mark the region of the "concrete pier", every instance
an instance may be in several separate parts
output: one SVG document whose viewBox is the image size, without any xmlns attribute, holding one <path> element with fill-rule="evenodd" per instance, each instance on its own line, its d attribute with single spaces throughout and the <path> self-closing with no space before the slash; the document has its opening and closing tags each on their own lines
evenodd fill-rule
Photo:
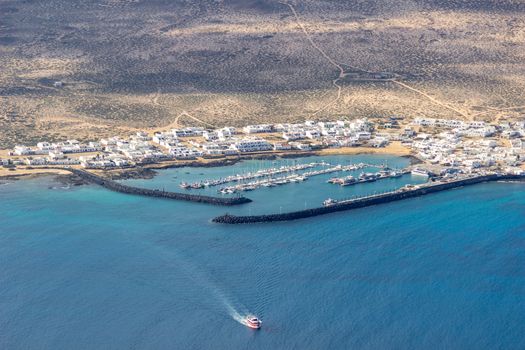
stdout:
<svg viewBox="0 0 525 350">
<path fill-rule="evenodd" d="M 525 180 L 525 176 L 517 175 L 504 175 L 495 174 L 491 175 L 485 175 L 468 178 L 446 182 L 438 182 L 424 186 L 418 187 L 414 189 L 400 190 L 383 194 L 365 197 L 361 198 L 337 203 L 333 205 L 285 213 L 250 216 L 243 216 L 225 215 L 214 218 L 212 222 L 230 224 L 257 223 L 283 221 L 288 221 L 317 216 L 342 211 L 366 207 L 425 195 L 459 187 L 476 184 L 484 182 L 504 180 Z"/>
<path fill-rule="evenodd" d="M 251 202 L 250 198 L 242 197 L 216 197 L 192 194 L 173 192 L 155 189 L 148 189 L 125 185 L 112 180 L 106 179 L 90 172 L 78 169 L 67 168 L 68 171 L 91 183 L 97 184 L 110 190 L 117 192 L 129 194 L 163 198 L 177 200 L 211 204 L 215 205 L 232 206 Z"/>
</svg>

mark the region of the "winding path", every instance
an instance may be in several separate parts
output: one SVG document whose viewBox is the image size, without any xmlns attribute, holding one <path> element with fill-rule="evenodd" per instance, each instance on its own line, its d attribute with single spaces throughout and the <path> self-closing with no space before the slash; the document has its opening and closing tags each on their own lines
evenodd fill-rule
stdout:
<svg viewBox="0 0 525 350">
<path fill-rule="evenodd" d="M 332 81 L 332 83 L 337 89 L 337 95 L 335 99 L 312 114 L 311 116 L 314 116 L 336 103 L 340 99 L 342 91 L 341 85 L 339 85 L 339 81 L 345 76 L 345 71 L 343 67 L 338 62 L 333 59 L 320 47 L 314 42 L 310 34 L 304 25 L 301 21 L 299 16 L 294 6 L 286 2 L 281 2 L 281 4 L 288 6 L 295 18 L 297 24 L 305 35 L 307 39 L 310 43 L 328 62 L 339 70 L 339 74 L 337 78 Z M 355 68 L 350 66 L 348 67 Z"/>
<path fill-rule="evenodd" d="M 186 116 L 202 124 L 209 126 L 213 128 L 217 128 L 218 127 L 212 124 L 207 122 L 206 122 L 191 115 L 188 112 L 184 111 L 177 116 L 177 117 L 175 121 L 175 124 L 178 125 L 180 117 L 185 116 Z"/>
<path fill-rule="evenodd" d="M 470 119 L 469 114 L 459 110 L 451 106 L 436 99 L 424 92 L 408 85 L 408 84 L 402 82 L 394 79 L 393 78 L 392 82 L 398 85 L 417 93 L 423 96 L 434 103 L 452 111 L 453 111 L 466 118 Z"/>
<path fill-rule="evenodd" d="M 332 65 L 339 70 L 339 74 L 337 78 L 332 81 L 332 83 L 337 89 L 337 93 L 336 98 L 312 114 L 314 116 L 332 106 L 340 100 L 342 92 L 342 87 L 339 83 L 341 79 L 345 77 L 345 72 L 343 65 L 353 69 L 369 73 L 373 73 L 373 72 L 351 65 L 344 63 L 340 63 L 328 55 L 322 48 L 317 45 L 301 20 L 294 6 L 287 2 L 279 2 L 288 7 L 294 16 L 297 24 L 305 35 L 310 44 Z M 471 119 L 469 113 L 460 110 L 446 103 L 442 102 L 422 91 L 396 79 L 387 79 L 383 81 L 389 81 L 403 88 L 407 89 L 420 95 L 427 99 L 433 103 L 456 113 L 465 118 Z"/>
</svg>

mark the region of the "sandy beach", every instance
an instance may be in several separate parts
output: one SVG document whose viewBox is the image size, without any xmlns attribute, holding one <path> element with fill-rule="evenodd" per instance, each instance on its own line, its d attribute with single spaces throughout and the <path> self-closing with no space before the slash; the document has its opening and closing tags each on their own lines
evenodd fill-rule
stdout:
<svg viewBox="0 0 525 350">
<path fill-rule="evenodd" d="M 387 154 L 399 156 L 407 156 L 411 154 L 410 149 L 404 146 L 400 142 L 396 141 L 391 143 L 387 146 L 382 148 L 370 147 L 352 147 L 330 148 L 323 149 L 315 152 L 316 154 L 321 155 L 345 155 L 368 154 Z"/>
<path fill-rule="evenodd" d="M 48 175 L 66 175 L 70 173 L 66 170 L 56 169 L 40 169 L 36 168 L 28 169 L 24 167 L 22 168 L 16 168 L 15 170 L 11 170 L 4 168 L 0 168 L 0 179 L 13 178 L 20 178 L 41 176 Z"/>
</svg>

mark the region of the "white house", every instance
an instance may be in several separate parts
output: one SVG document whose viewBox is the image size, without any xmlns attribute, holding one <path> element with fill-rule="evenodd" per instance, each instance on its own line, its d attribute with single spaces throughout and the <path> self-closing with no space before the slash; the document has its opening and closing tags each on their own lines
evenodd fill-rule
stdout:
<svg viewBox="0 0 525 350">
<path fill-rule="evenodd" d="M 363 131 L 361 132 L 357 132 L 355 135 L 357 139 L 361 141 L 364 140 L 370 140 L 371 138 L 371 134 L 372 133 Z"/>
<path fill-rule="evenodd" d="M 15 146 L 14 149 L 14 153 L 17 155 L 28 155 L 35 154 L 35 153 L 30 147 L 24 146 Z"/>
<path fill-rule="evenodd" d="M 234 148 L 243 153 L 246 152 L 250 152 L 265 151 L 273 149 L 273 146 L 267 141 L 263 139 L 255 138 L 248 138 L 235 142 L 233 145 Z"/>
<path fill-rule="evenodd" d="M 219 136 L 217 132 L 215 131 L 204 131 L 202 135 L 204 139 L 208 140 L 209 141 L 218 140 L 219 138 Z"/>
<path fill-rule="evenodd" d="M 301 139 L 305 138 L 305 134 L 304 131 L 298 130 L 290 130 L 288 131 L 283 133 L 282 138 L 288 141 L 289 141 Z"/>
<path fill-rule="evenodd" d="M 272 125 L 270 124 L 260 124 L 258 125 L 250 125 L 246 126 L 243 128 L 243 132 L 247 134 L 258 133 L 267 133 L 272 132 Z"/>
</svg>

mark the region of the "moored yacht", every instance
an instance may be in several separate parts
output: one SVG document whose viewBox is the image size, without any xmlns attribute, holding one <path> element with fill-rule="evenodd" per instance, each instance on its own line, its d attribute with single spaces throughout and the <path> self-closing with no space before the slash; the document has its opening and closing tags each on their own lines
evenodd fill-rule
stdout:
<svg viewBox="0 0 525 350">
<path fill-rule="evenodd" d="M 341 178 L 335 177 L 330 178 L 328 181 L 327 179 L 327 183 L 331 183 L 334 184 L 339 183 L 340 179 Z"/>
<path fill-rule="evenodd" d="M 356 180 L 353 176 L 349 176 L 340 180 L 339 184 L 342 186 L 348 186 L 353 184 L 357 181 Z"/>
<path fill-rule="evenodd" d="M 379 175 L 378 175 L 374 173 L 361 173 L 359 177 L 359 182 L 371 182 L 376 181 Z"/>
</svg>

